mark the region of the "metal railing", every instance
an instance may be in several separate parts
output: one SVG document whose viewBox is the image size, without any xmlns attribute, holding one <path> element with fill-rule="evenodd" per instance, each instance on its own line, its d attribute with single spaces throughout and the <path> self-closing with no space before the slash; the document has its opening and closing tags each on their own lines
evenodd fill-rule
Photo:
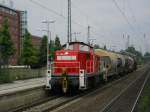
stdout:
<svg viewBox="0 0 150 112">
<path fill-rule="evenodd" d="M 91 74 L 89 73 L 93 73 L 93 61 L 90 61 L 90 60 L 86 62 L 86 73 Z"/>
</svg>

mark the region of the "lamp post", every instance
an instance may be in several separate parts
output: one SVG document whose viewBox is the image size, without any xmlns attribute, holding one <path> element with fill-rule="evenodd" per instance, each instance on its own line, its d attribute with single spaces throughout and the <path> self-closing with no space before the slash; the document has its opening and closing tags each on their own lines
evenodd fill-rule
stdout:
<svg viewBox="0 0 150 112">
<path fill-rule="evenodd" d="M 51 37 L 50 24 L 55 23 L 55 21 L 51 21 L 45 20 L 46 21 L 42 21 L 42 23 L 46 24 L 47 28 L 47 30 L 42 30 L 47 32 L 47 39 L 48 37 L 47 42 L 47 69 L 51 69 L 51 64 L 49 67 L 49 42 L 52 42 L 51 41 Z M 50 44 L 51 44 L 52 43 L 50 43 Z"/>
</svg>

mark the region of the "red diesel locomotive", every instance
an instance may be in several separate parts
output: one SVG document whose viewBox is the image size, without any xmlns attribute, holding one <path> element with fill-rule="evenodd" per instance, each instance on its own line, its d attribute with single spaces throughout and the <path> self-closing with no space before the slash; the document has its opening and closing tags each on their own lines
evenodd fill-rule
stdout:
<svg viewBox="0 0 150 112">
<path fill-rule="evenodd" d="M 83 90 L 87 89 L 91 86 L 93 86 L 97 84 L 102 80 L 100 79 L 107 81 L 107 78 L 111 76 L 127 73 L 134 71 L 136 68 L 136 62 L 133 57 L 130 56 L 125 54 L 122 54 L 110 51 L 99 49 L 95 49 L 91 46 L 82 42 L 71 42 L 69 43 L 64 45 L 62 49 L 60 50 L 55 51 L 54 57 L 54 61 L 53 62 L 49 62 L 49 68 L 47 71 L 47 76 L 46 87 L 55 90 L 61 90 L 65 93 L 69 90 L 76 88 L 76 89 Z"/>
<path fill-rule="evenodd" d="M 97 78 L 96 78 L 100 71 L 100 62 L 100 58 L 96 55 L 94 53 L 93 47 L 89 45 L 82 42 L 71 42 L 71 43 L 64 45 L 62 50 L 59 50 L 55 52 L 54 58 L 54 62 L 51 62 L 51 70 L 50 68 L 47 72 L 47 83 L 46 85 L 48 88 L 55 89 L 59 87 L 61 87 L 64 93 L 68 91 L 69 88 L 78 88 L 81 90 L 87 89 L 88 87 L 91 83 L 95 83 Z"/>
</svg>

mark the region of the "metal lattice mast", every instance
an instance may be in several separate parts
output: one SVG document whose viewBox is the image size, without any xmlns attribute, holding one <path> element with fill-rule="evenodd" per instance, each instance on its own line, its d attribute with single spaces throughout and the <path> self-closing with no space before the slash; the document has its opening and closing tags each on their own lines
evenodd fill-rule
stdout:
<svg viewBox="0 0 150 112">
<path fill-rule="evenodd" d="M 87 39 L 87 43 L 90 44 L 90 28 L 92 27 L 88 26 Z"/>
</svg>

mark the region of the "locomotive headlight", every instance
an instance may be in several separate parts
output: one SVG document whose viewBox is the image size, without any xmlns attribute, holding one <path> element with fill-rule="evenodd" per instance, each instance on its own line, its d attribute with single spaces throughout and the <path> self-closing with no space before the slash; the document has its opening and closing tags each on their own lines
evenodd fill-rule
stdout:
<svg viewBox="0 0 150 112">
<path fill-rule="evenodd" d="M 68 52 L 65 52 L 65 55 L 68 55 Z"/>
<path fill-rule="evenodd" d="M 47 76 L 50 77 L 51 77 L 51 70 L 47 70 Z"/>
</svg>

